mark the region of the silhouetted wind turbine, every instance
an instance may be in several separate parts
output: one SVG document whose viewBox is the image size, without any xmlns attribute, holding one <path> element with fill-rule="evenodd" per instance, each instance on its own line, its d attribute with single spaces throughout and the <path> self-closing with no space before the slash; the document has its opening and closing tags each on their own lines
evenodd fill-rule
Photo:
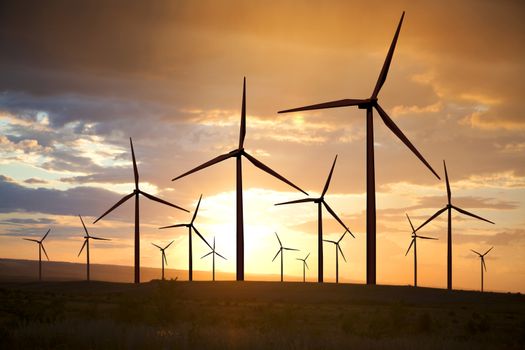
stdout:
<svg viewBox="0 0 525 350">
<path fill-rule="evenodd" d="M 210 245 L 206 240 L 200 233 L 194 225 L 195 220 L 198 212 L 202 197 L 201 193 L 197 206 L 190 222 L 186 224 L 178 224 L 161 227 L 159 229 L 173 228 L 180 227 L 188 227 L 189 251 L 189 256 L 188 254 L 189 259 L 188 264 L 189 268 L 189 281 L 193 281 L 193 270 L 192 247 L 192 228 L 198 236 L 203 240 L 206 245 L 212 249 Z"/>
<path fill-rule="evenodd" d="M 374 153 L 373 110 L 375 108 L 386 125 L 430 170 L 438 179 L 439 176 L 399 128 L 378 103 L 378 95 L 386 79 L 403 20 L 405 12 L 403 12 L 385 61 L 374 89 L 370 98 L 366 99 L 346 99 L 280 111 L 279 113 L 342 107 L 356 106 L 360 109 L 366 109 L 366 121 L 367 139 L 366 143 L 367 157 L 367 261 L 367 284 L 376 284 L 376 220 L 375 187 Z"/>
<path fill-rule="evenodd" d="M 316 203 L 318 207 L 318 282 L 323 282 L 323 246 L 322 242 L 323 240 L 322 209 L 323 204 L 326 209 L 343 227 L 347 231 L 355 238 L 349 229 L 325 201 L 324 197 L 329 187 L 336 162 L 337 158 L 337 154 L 334 160 L 323 190 L 319 198 L 308 198 L 297 200 L 274 204 L 277 205 L 281 205 L 301 203 L 310 202 Z"/>
<path fill-rule="evenodd" d="M 340 246 L 340 243 L 345 236 L 347 232 L 348 231 L 345 231 L 338 241 L 328 240 L 323 240 L 323 241 L 334 244 L 335 245 L 336 259 L 336 283 L 338 283 L 338 276 L 339 266 L 338 262 L 339 252 L 340 252 L 345 262 L 346 262 L 346 259 Z"/>
<path fill-rule="evenodd" d="M 283 246 L 279 237 L 277 233 L 275 233 L 276 236 L 278 240 L 280 247 L 277 253 L 273 259 L 272 258 L 272 262 L 276 259 L 279 254 L 281 254 L 281 282 L 283 282 L 283 252 L 284 250 L 295 251 L 299 251 L 298 249 L 283 247 Z"/>
<path fill-rule="evenodd" d="M 86 235 L 84 237 L 84 242 L 78 254 L 79 257 L 82 252 L 85 246 L 86 247 L 87 267 L 87 281 L 90 281 L 90 258 L 89 243 L 89 239 L 100 240 L 104 240 L 109 241 L 110 239 L 96 237 L 94 236 L 90 236 L 81 216 L 79 214 L 79 217 L 83 226 Z"/>
<path fill-rule="evenodd" d="M 219 156 L 177 177 L 172 179 L 172 181 L 179 179 L 193 173 L 230 158 L 236 158 L 236 209 L 237 213 L 236 224 L 236 280 L 240 281 L 244 280 L 244 236 L 243 213 L 242 178 L 242 156 L 246 157 L 253 165 L 291 186 L 300 191 L 306 194 L 307 193 L 279 174 L 246 152 L 244 148 L 244 141 L 246 133 L 246 78 L 244 78 L 243 86 L 243 90 L 239 144 L 238 148 L 228 153 Z"/>
<path fill-rule="evenodd" d="M 445 211 L 448 211 L 448 222 L 447 245 L 447 289 L 452 289 L 452 209 L 454 209 L 460 213 L 470 216 L 477 219 L 485 221 L 489 223 L 494 224 L 494 222 L 483 218 L 451 204 L 451 193 L 447 170 L 445 161 L 443 161 L 445 176 L 446 183 L 448 204 L 443 208 L 439 210 L 416 229 L 415 231 L 418 231 L 428 223 L 437 217 Z"/>
<path fill-rule="evenodd" d="M 172 241 L 163 248 L 160 246 L 153 243 L 151 244 L 154 246 L 158 248 L 161 252 L 162 270 L 162 280 L 164 280 L 164 267 L 165 263 L 167 266 L 167 259 L 165 254 L 165 250 L 175 241 Z"/>
<path fill-rule="evenodd" d="M 494 247 L 492 247 L 483 254 L 471 249 L 471 251 L 478 255 L 480 257 L 481 269 L 481 292 L 485 291 L 484 290 L 484 270 L 487 271 L 487 270 L 484 258 Z"/>
<path fill-rule="evenodd" d="M 418 238 L 423 239 L 433 240 L 437 240 L 437 238 L 428 237 L 424 236 L 417 235 L 413 225 L 407 213 L 406 215 L 412 229 L 412 239 L 405 256 L 408 254 L 412 246 L 414 247 L 414 286 L 417 287 L 417 240 Z"/>
<path fill-rule="evenodd" d="M 306 268 L 310 269 L 309 268 L 306 261 L 308 258 L 310 254 L 309 252 L 308 254 L 304 259 L 296 258 L 296 260 L 298 260 L 302 262 L 303 264 L 303 282 L 305 282 L 305 270 Z"/>
<path fill-rule="evenodd" d="M 139 176 L 133 146 L 132 139 L 130 138 L 134 174 L 135 188 L 132 193 L 125 196 L 97 219 L 93 223 L 97 222 L 116 208 L 134 196 L 135 198 L 135 266 L 134 283 L 140 283 L 140 234 L 139 211 L 139 195 L 142 195 L 149 199 L 172 207 L 181 210 L 188 212 L 190 211 L 149 194 L 139 189 Z"/>
<path fill-rule="evenodd" d="M 41 252 L 43 251 L 48 261 L 49 261 L 49 258 L 43 244 L 44 239 L 47 237 L 50 232 L 50 229 L 48 229 L 48 230 L 41 240 L 30 239 L 28 238 L 23 238 L 24 240 L 31 241 L 39 244 L 39 280 L 42 280 L 42 265 Z"/>
<path fill-rule="evenodd" d="M 225 257 L 220 254 L 216 252 L 215 247 L 215 238 L 214 236 L 213 242 L 213 246 L 211 251 L 200 258 L 202 259 L 210 255 L 212 255 L 212 280 L 215 281 L 215 255 L 216 255 L 224 259 L 224 260 L 228 260 Z"/>
</svg>

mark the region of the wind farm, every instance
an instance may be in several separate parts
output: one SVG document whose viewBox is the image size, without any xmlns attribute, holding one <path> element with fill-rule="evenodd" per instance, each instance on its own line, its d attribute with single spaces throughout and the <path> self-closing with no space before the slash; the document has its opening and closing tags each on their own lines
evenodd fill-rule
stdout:
<svg viewBox="0 0 525 350">
<path fill-rule="evenodd" d="M 324 264 L 323 259 L 324 259 L 323 248 L 323 216 L 322 218 L 323 205 L 326 209 L 339 224 L 345 229 L 345 233 L 348 232 L 351 236 L 355 238 L 355 237 L 350 230 L 334 211 L 327 203 L 324 199 L 325 196 L 330 184 L 337 159 L 337 155 L 335 157 L 324 187 L 320 197 L 318 198 L 308 198 L 302 199 L 279 203 L 274 205 L 282 205 L 303 203 L 310 202 L 317 204 L 318 214 L 318 282 L 323 282 L 324 278 L 323 269 Z"/>
<path fill-rule="evenodd" d="M 196 218 L 202 198 L 202 193 L 198 201 L 195 211 L 190 222 L 185 224 L 177 224 L 166 226 L 160 227 L 159 229 L 175 228 L 180 227 L 188 227 L 188 277 L 189 281 L 193 281 L 193 257 L 192 240 L 192 236 L 193 230 L 197 234 L 202 241 L 211 249 L 214 249 L 206 240 L 194 225 L 194 222 Z"/>
<path fill-rule="evenodd" d="M 312 3 L 294 1 L 234 3 L 226 1 L 180 2 L 138 0 L 124 7 L 111 1 L 102 3 L 52 0 L 44 5 L 5 1 L 0 12 L 0 87 L 0 349 L 66 348 L 81 349 L 343 349 L 521 349 L 525 340 L 524 218 L 525 202 L 525 124 L 520 103 L 525 97 L 522 78 L 523 6 L 516 1 L 481 3 L 471 0 L 449 3 L 372 3 L 359 0 Z M 434 166 L 443 158 L 443 170 Z"/>
</svg>

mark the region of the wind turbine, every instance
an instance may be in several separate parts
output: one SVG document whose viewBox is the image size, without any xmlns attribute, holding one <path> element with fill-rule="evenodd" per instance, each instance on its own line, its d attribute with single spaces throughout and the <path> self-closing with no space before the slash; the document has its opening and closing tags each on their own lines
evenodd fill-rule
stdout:
<svg viewBox="0 0 525 350">
<path fill-rule="evenodd" d="M 43 280 L 42 279 L 42 265 L 41 252 L 43 251 L 48 261 L 49 261 L 49 258 L 43 244 L 44 239 L 47 237 L 50 232 L 50 229 L 48 229 L 48 230 L 41 240 L 30 239 L 28 238 L 23 238 L 24 240 L 31 241 L 39 244 L 39 281 Z"/>
<path fill-rule="evenodd" d="M 170 243 L 163 248 L 160 246 L 153 243 L 151 244 L 154 246 L 158 248 L 161 252 L 162 270 L 162 280 L 165 280 L 164 275 L 164 267 L 165 263 L 167 266 L 167 259 L 165 254 L 165 250 L 175 241 L 171 241 Z"/>
<path fill-rule="evenodd" d="M 244 148 L 244 141 L 246 133 L 246 78 L 244 78 L 243 85 L 243 92 L 241 114 L 241 119 L 239 143 L 238 148 L 204 163 L 197 167 L 172 179 L 172 181 L 176 180 L 203 169 L 227 159 L 232 158 L 236 158 L 236 249 L 236 280 L 240 281 L 244 280 L 244 235 L 243 212 L 242 179 L 242 156 L 246 157 L 253 165 L 291 186 L 300 191 L 306 194 L 307 193 L 279 174 L 246 152 Z"/>
<path fill-rule="evenodd" d="M 284 113 L 308 110 L 312 110 L 352 106 L 356 106 L 360 109 L 366 109 L 366 127 L 367 139 L 366 143 L 367 183 L 367 256 L 367 284 L 376 284 L 376 220 L 375 187 L 374 150 L 373 117 L 374 107 L 385 124 L 430 170 L 439 180 L 439 175 L 434 171 L 430 165 L 378 103 L 378 95 L 386 79 L 405 13 L 403 12 L 395 34 L 386 58 L 375 87 L 370 98 L 366 99 L 345 99 L 280 111 L 278 113 Z"/>
<path fill-rule="evenodd" d="M 454 209 L 460 213 L 470 216 L 477 219 L 485 221 L 489 223 L 494 224 L 494 222 L 483 218 L 451 204 L 451 193 L 447 170 L 445 161 L 443 161 L 445 176 L 448 202 L 445 207 L 439 210 L 416 229 L 415 231 L 419 230 L 423 227 L 441 214 L 445 211 L 449 212 L 448 213 L 448 222 L 447 245 L 447 289 L 452 290 L 452 209 Z"/>
<path fill-rule="evenodd" d="M 198 212 L 202 197 L 201 193 L 197 206 L 190 223 L 184 224 L 177 224 L 168 226 L 160 227 L 159 229 L 173 228 L 178 227 L 188 227 L 189 251 L 189 263 L 188 261 L 189 267 L 189 281 L 193 281 L 193 269 L 192 246 L 192 228 L 198 236 L 203 240 L 206 245 L 212 249 L 210 245 L 200 233 L 194 225 L 195 220 Z"/>
<path fill-rule="evenodd" d="M 280 247 L 277 253 L 273 259 L 272 258 L 272 262 L 276 259 L 279 254 L 281 255 L 281 282 L 283 282 L 283 252 L 284 250 L 295 251 L 299 251 L 298 249 L 283 247 L 283 246 L 279 237 L 277 233 L 275 233 L 276 236 L 278 240 Z"/>
<path fill-rule="evenodd" d="M 414 247 L 414 286 L 417 287 L 417 240 L 418 238 L 423 239 L 433 240 L 437 240 L 437 238 L 428 237 L 424 236 L 417 235 L 413 225 L 407 213 L 406 215 L 412 229 L 412 239 L 405 256 L 408 254 L 412 246 Z"/>
<path fill-rule="evenodd" d="M 78 254 L 79 257 L 82 252 L 85 246 L 86 247 L 87 267 L 87 281 L 90 281 L 90 268 L 89 239 L 100 240 L 104 240 L 108 241 L 111 239 L 102 238 L 91 236 L 90 236 L 81 216 L 79 214 L 79 217 L 83 226 L 86 235 L 84 237 L 84 242 Z"/>
<path fill-rule="evenodd" d="M 306 261 L 308 258 L 310 254 L 309 252 L 308 254 L 304 259 L 296 258 L 296 260 L 300 260 L 303 264 L 303 282 L 305 282 L 305 270 L 306 268 L 310 269 L 309 268 Z"/>
<path fill-rule="evenodd" d="M 481 292 L 485 291 L 484 290 L 484 284 L 483 286 L 484 278 L 484 270 L 487 271 L 487 270 L 484 258 L 494 247 L 492 247 L 483 254 L 471 249 L 471 251 L 478 255 L 480 257 L 481 267 Z"/>
<path fill-rule="evenodd" d="M 139 195 L 142 195 L 149 199 L 174 208 L 184 211 L 189 212 L 189 211 L 185 209 L 149 194 L 139 189 L 139 176 L 133 146 L 132 139 L 130 138 L 134 174 L 135 188 L 131 193 L 125 196 L 97 219 L 94 222 L 94 224 L 100 220 L 116 208 L 134 196 L 135 198 L 135 266 L 134 283 L 140 283 L 140 234 L 139 211 Z"/>
<path fill-rule="evenodd" d="M 336 259 L 336 283 L 338 283 L 338 279 L 339 263 L 338 265 L 339 252 L 340 252 L 345 262 L 346 262 L 346 259 L 340 246 L 340 243 L 345 236 L 347 232 L 348 231 L 345 231 L 338 241 L 328 240 L 323 240 L 323 241 L 334 244 L 335 245 Z"/>
<path fill-rule="evenodd" d="M 202 259 L 210 255 L 212 255 L 212 280 L 215 281 L 215 255 L 216 255 L 224 259 L 224 260 L 228 260 L 225 257 L 220 254 L 216 252 L 215 247 L 215 238 L 214 236 L 213 242 L 213 246 L 211 251 L 200 258 Z"/>
<path fill-rule="evenodd" d="M 318 198 L 308 198 L 291 201 L 280 203 L 274 205 L 281 205 L 301 203 L 310 202 L 316 203 L 318 207 L 318 282 L 323 282 L 323 245 L 322 243 L 323 239 L 322 210 L 322 206 L 324 205 L 326 209 L 345 229 L 347 231 L 355 238 L 355 236 L 351 233 L 349 229 L 325 201 L 324 197 L 329 187 L 336 162 L 337 158 L 337 154 L 334 160 L 323 190 L 321 196 Z"/>
</svg>

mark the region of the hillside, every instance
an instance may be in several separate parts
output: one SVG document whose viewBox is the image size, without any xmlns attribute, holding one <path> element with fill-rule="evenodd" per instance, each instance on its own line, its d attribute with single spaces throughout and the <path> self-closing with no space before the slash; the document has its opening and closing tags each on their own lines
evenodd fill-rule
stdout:
<svg viewBox="0 0 525 350">
<path fill-rule="evenodd" d="M 154 281 L 139 285 L 103 282 L 22 282 L 0 283 L 0 348 L 133 348 L 266 349 L 270 348 L 285 349 L 357 348 L 362 349 L 491 349 L 498 348 L 521 349 L 525 338 L 525 296 L 518 294 L 486 293 L 392 286 L 340 285 L 335 284 L 260 282 L 208 282 Z"/>
</svg>

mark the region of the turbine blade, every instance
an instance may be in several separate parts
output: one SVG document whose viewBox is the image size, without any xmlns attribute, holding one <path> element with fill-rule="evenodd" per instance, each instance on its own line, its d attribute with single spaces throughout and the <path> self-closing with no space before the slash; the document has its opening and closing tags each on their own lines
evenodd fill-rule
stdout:
<svg viewBox="0 0 525 350">
<path fill-rule="evenodd" d="M 338 243 L 332 240 L 323 239 L 324 242 L 328 242 L 331 243 L 336 244 Z"/>
<path fill-rule="evenodd" d="M 470 249 L 470 250 L 481 257 L 482 255 L 482 254 L 472 249 Z"/>
<path fill-rule="evenodd" d="M 216 255 L 224 259 L 225 260 L 227 260 L 225 257 L 220 254 L 216 252 L 214 252 Z"/>
<path fill-rule="evenodd" d="M 308 253 L 308 255 L 303 259 L 306 260 L 307 260 L 310 255 L 310 253 Z"/>
<path fill-rule="evenodd" d="M 372 98 L 376 98 L 384 83 L 386 79 L 392 59 L 402 24 L 404 18 L 405 12 L 403 11 L 400 21 L 397 28 L 392 42 L 388 52 L 377 82 L 372 95 Z"/>
<path fill-rule="evenodd" d="M 415 239 L 414 237 L 411 241 L 411 242 L 406 252 L 405 256 L 408 255 L 409 252 L 414 243 Z"/>
<path fill-rule="evenodd" d="M 40 243 L 40 241 L 34 239 L 22 238 L 23 240 L 32 241 L 33 242 Z"/>
<path fill-rule="evenodd" d="M 208 256 L 214 252 L 212 251 L 209 252 L 200 258 L 202 259 Z"/>
<path fill-rule="evenodd" d="M 309 267 L 306 261 L 304 261 L 304 263 L 306 266 L 309 271 Z"/>
<path fill-rule="evenodd" d="M 347 262 L 347 261 L 343 252 L 339 244 L 337 244 L 337 249 L 338 247 L 339 251 L 341 254 L 345 262 Z"/>
<path fill-rule="evenodd" d="M 312 198 L 306 198 L 304 199 L 295 200 L 291 201 L 283 202 L 275 204 L 276 206 L 281 205 L 294 204 L 298 203 L 313 202 L 316 200 Z"/>
<path fill-rule="evenodd" d="M 50 233 L 50 229 L 48 229 L 48 230 L 41 240 L 40 242 L 42 242 L 44 239 L 45 241 L 45 239 L 48 235 Z"/>
<path fill-rule="evenodd" d="M 130 138 L 130 142 L 132 154 L 133 167 L 134 173 L 135 187 L 138 191 L 139 176 L 137 167 L 136 162 L 132 140 L 131 136 Z"/>
<path fill-rule="evenodd" d="M 192 225 L 191 227 L 192 227 L 195 232 L 204 242 L 209 248 L 213 250 L 213 248 L 211 246 L 203 236 L 197 229 L 196 227 Z"/>
<path fill-rule="evenodd" d="M 43 244 L 44 243 L 40 243 L 42 249 L 48 261 L 50 260 Z"/>
<path fill-rule="evenodd" d="M 164 251 L 165 250 L 175 241 L 173 239 L 168 245 L 164 247 Z"/>
<path fill-rule="evenodd" d="M 280 254 L 282 250 L 280 248 L 277 253 L 272 260 L 272 262 L 276 259 L 279 254 L 279 252 Z"/>
<path fill-rule="evenodd" d="M 388 115 L 381 107 L 379 104 L 376 104 L 375 107 L 386 126 L 414 153 L 427 167 L 439 180 L 440 178 L 439 176 L 430 165 L 421 154 L 409 140 Z"/>
<path fill-rule="evenodd" d="M 439 210 L 422 224 L 414 231 L 416 232 L 423 227 L 428 223 L 438 216 L 446 210 L 447 210 L 447 207 L 445 207 Z"/>
<path fill-rule="evenodd" d="M 164 259 L 166 267 L 168 264 L 168 263 L 166 255 L 163 249 L 162 254 L 162 258 Z"/>
<path fill-rule="evenodd" d="M 87 236 L 89 236 L 89 233 L 85 225 L 81 216 L 82 215 L 78 215 L 80 219 L 84 229 Z"/>
<path fill-rule="evenodd" d="M 486 272 L 487 270 L 484 258 L 483 257 L 481 258 L 483 267 Z"/>
<path fill-rule="evenodd" d="M 242 108 L 241 109 L 241 123 L 240 128 L 239 145 L 239 149 L 243 148 L 244 141 L 246 133 L 246 79 L 244 76 L 243 85 Z"/>
<path fill-rule="evenodd" d="M 80 255 L 82 252 L 84 248 L 87 244 L 87 239 L 85 239 L 83 244 L 77 256 L 77 257 L 80 256 Z"/>
<path fill-rule="evenodd" d="M 159 202 L 159 203 L 167 205 L 172 207 L 189 213 L 189 211 L 183 208 L 166 201 L 154 196 L 147 193 L 143 191 L 139 190 L 139 193 L 143 195 L 149 199 L 155 201 Z"/>
<path fill-rule="evenodd" d="M 111 239 L 97 237 L 91 236 L 88 237 L 95 240 L 99 240 L 110 241 Z"/>
<path fill-rule="evenodd" d="M 151 243 L 151 244 L 161 250 L 163 249 L 160 247 L 160 246 L 153 243 Z"/>
<path fill-rule="evenodd" d="M 367 100 L 359 99 L 343 99 L 341 100 L 334 101 L 323 103 L 317 104 L 301 107 L 279 111 L 278 113 L 285 113 L 301 111 L 310 110 L 325 109 L 342 107 L 355 106 L 362 104 L 367 102 Z"/>
<path fill-rule="evenodd" d="M 465 210 L 460 208 L 453 205 L 452 204 L 452 208 L 453 208 L 459 212 L 466 215 L 476 218 L 480 220 L 485 221 L 492 224 L 496 224 L 495 223 L 489 220 L 476 215 Z"/>
<path fill-rule="evenodd" d="M 451 191 L 450 186 L 447 169 L 446 166 L 445 160 L 443 160 L 444 169 L 445 173 L 446 184 L 447 194 L 448 204 L 451 205 Z"/>
<path fill-rule="evenodd" d="M 409 217 L 407 213 L 406 212 L 406 216 L 409 222 L 412 229 L 412 232 L 415 232 L 415 230 L 410 218 Z"/>
<path fill-rule="evenodd" d="M 325 207 L 328 211 L 340 224 L 340 225 L 344 227 L 346 231 L 348 231 L 355 239 L 355 237 L 350 230 L 337 215 L 325 201 L 323 199 L 323 203 Z"/>
<path fill-rule="evenodd" d="M 282 249 L 282 243 L 277 233 L 275 232 L 274 232 L 278 240 L 280 246 Z"/>
<path fill-rule="evenodd" d="M 186 227 L 190 225 L 188 224 L 174 224 L 176 225 L 171 225 L 167 226 L 159 227 L 159 229 L 174 228 L 179 227 Z"/>
<path fill-rule="evenodd" d="M 439 239 L 431 237 L 423 236 L 416 235 L 416 238 L 426 239 L 429 240 L 437 240 Z"/>
<path fill-rule="evenodd" d="M 307 193 L 279 174 L 246 152 L 243 152 L 243 155 L 254 165 L 260 169 L 264 171 L 282 181 L 293 187 L 308 196 L 308 193 Z"/>
<path fill-rule="evenodd" d="M 483 256 L 487 255 L 494 247 L 492 247 L 484 253 Z"/>
<path fill-rule="evenodd" d="M 181 178 L 198 171 L 208 167 L 215 164 L 232 157 L 236 156 L 238 154 L 235 152 L 229 152 L 231 153 L 223 154 L 209 161 L 204 163 L 199 166 L 172 179 L 172 181 L 174 181 Z"/>
<path fill-rule="evenodd" d="M 134 195 L 136 193 L 131 193 L 125 196 L 114 205 L 97 219 L 92 223 L 94 224 L 104 217 L 116 208 L 122 204 Z"/>
<path fill-rule="evenodd" d="M 340 243 L 345 236 L 347 232 L 348 231 L 345 231 L 342 236 L 341 236 L 337 242 L 338 243 Z"/>
<path fill-rule="evenodd" d="M 293 251 L 301 251 L 299 249 L 291 248 L 289 248 L 283 247 L 284 250 Z"/>
<path fill-rule="evenodd" d="M 192 218 L 190 224 L 193 224 L 194 220 L 195 221 L 197 215 L 197 211 L 198 212 L 202 197 L 202 195 L 201 193 L 199 200 Z"/>
<path fill-rule="evenodd" d="M 337 158 L 337 155 L 336 155 L 334 160 L 326 182 L 322 193 L 321 196 L 321 198 L 323 198 L 327 191 L 329 187 L 333 173 Z"/>
</svg>

